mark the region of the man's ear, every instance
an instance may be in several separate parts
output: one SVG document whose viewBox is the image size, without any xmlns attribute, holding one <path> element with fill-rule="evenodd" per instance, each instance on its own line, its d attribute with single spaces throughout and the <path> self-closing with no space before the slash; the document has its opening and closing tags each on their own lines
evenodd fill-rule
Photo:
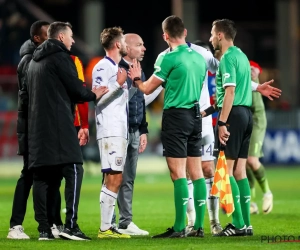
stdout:
<svg viewBox="0 0 300 250">
<path fill-rule="evenodd" d="M 59 41 L 63 42 L 64 34 L 63 33 L 59 33 L 58 38 Z"/>
<path fill-rule="evenodd" d="M 184 29 L 184 37 L 187 37 L 187 29 Z"/>
<path fill-rule="evenodd" d="M 40 41 L 40 37 L 38 35 L 34 35 L 33 39 L 34 43 L 39 43 Z"/>
<path fill-rule="evenodd" d="M 224 36 L 223 33 L 219 32 L 218 35 L 218 37 L 219 41 L 223 39 Z"/>
</svg>

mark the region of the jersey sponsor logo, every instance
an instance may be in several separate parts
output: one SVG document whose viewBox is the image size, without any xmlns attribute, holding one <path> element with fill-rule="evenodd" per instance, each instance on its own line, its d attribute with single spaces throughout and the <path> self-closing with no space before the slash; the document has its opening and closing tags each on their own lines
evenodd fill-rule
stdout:
<svg viewBox="0 0 300 250">
<path fill-rule="evenodd" d="M 105 70 L 103 68 L 99 68 L 99 69 L 96 70 L 98 71 Z"/>
<path fill-rule="evenodd" d="M 101 76 L 100 76 L 96 77 L 96 78 L 95 82 L 99 84 L 101 84 L 101 83 L 103 80 Z"/>
<path fill-rule="evenodd" d="M 121 166 L 123 161 L 123 157 L 117 157 L 116 156 L 115 161 L 116 166 Z"/>
<path fill-rule="evenodd" d="M 111 155 L 117 152 L 115 151 L 113 151 L 108 154 Z"/>
<path fill-rule="evenodd" d="M 206 201 L 204 200 L 197 200 L 198 203 L 199 201 L 199 206 L 201 206 L 205 205 Z"/>
<path fill-rule="evenodd" d="M 190 198 L 182 198 L 183 202 L 183 205 L 186 205 L 188 203 L 189 199 Z"/>
<path fill-rule="evenodd" d="M 157 73 L 161 71 L 161 67 L 159 66 L 154 66 L 155 70 L 154 73 Z"/>
<path fill-rule="evenodd" d="M 223 75 L 223 79 L 224 81 L 228 78 L 230 78 L 230 74 L 228 73 L 224 73 Z"/>
</svg>

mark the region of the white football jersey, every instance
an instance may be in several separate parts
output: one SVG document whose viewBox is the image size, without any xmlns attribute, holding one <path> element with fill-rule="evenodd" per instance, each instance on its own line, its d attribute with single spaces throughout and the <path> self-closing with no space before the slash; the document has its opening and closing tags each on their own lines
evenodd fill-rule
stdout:
<svg viewBox="0 0 300 250">
<path fill-rule="evenodd" d="M 215 73 L 217 70 L 219 65 L 219 61 L 215 58 L 211 52 L 205 48 L 191 43 L 190 45 L 189 43 L 190 48 L 191 48 L 203 56 L 207 63 L 207 70 L 211 72 L 211 73 Z M 208 87 L 208 79 L 207 81 L 208 75 L 208 71 L 206 74 L 205 80 L 204 80 L 202 89 L 199 102 L 200 104 L 200 110 L 202 111 L 211 106 L 210 101 L 210 97 Z M 211 125 L 212 123 L 212 115 L 205 117 L 202 120 L 202 124 L 207 124 Z"/>
<path fill-rule="evenodd" d="M 118 64 L 117 64 L 110 58 L 106 56 L 98 62 L 94 67 L 92 73 L 92 86 L 94 87 L 105 86 L 109 88 L 109 92 L 102 96 L 100 100 L 99 100 L 95 109 L 96 120 L 97 136 L 97 140 L 107 137 L 123 137 L 127 139 L 128 131 L 128 87 L 126 81 L 121 88 L 117 81 Z"/>
</svg>

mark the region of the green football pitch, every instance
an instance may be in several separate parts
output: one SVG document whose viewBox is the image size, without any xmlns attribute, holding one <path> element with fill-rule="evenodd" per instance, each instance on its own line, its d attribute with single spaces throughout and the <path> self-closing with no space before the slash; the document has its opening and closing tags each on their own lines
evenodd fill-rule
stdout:
<svg viewBox="0 0 300 250">
<path fill-rule="evenodd" d="M 260 213 L 251 217 L 254 233 L 254 237 L 245 237 L 215 238 L 210 235 L 208 216 L 206 213 L 204 230 L 205 238 L 159 239 L 152 239 L 151 236 L 163 232 L 174 224 L 173 186 L 167 171 L 153 173 L 149 172 L 139 172 L 135 183 L 133 210 L 134 215 L 133 220 L 139 227 L 150 232 L 150 236 L 142 237 L 137 236 L 130 239 L 96 239 L 100 221 L 99 202 L 99 193 L 101 186 L 101 175 L 85 175 L 83 182 L 79 210 L 79 224 L 83 232 L 92 237 L 92 241 L 87 242 L 77 241 L 66 241 L 59 239 L 52 241 L 38 242 L 37 224 L 34 218 L 32 197 L 29 198 L 27 212 L 24 223 L 25 232 L 30 236 L 31 240 L 10 240 L 6 238 L 8 232 L 12 201 L 14 189 L 17 178 L 0 178 L 0 249 L 53 249 L 57 250 L 78 249 L 116 249 L 120 250 L 147 249 L 176 249 L 180 250 L 191 249 L 222 249 L 236 247 L 240 249 L 300 249 L 300 229 L 299 225 L 300 219 L 300 167 L 268 167 L 267 172 L 270 185 L 274 195 L 274 207 L 272 213 L 265 215 Z M 262 193 L 257 184 L 257 195 L 256 200 L 261 212 L 262 201 Z M 232 220 L 220 212 L 220 220 L 223 226 Z M 284 239 L 290 242 L 282 242 Z M 151 160 L 148 165 L 151 167 Z"/>
</svg>

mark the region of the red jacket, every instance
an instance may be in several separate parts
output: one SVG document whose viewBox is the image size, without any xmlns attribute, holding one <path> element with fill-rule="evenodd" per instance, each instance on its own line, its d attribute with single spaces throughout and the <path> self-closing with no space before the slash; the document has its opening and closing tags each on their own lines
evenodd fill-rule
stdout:
<svg viewBox="0 0 300 250">
<path fill-rule="evenodd" d="M 77 104 L 76 103 L 75 109 L 75 113 L 74 126 L 78 126 L 82 128 L 89 128 L 88 117 L 88 102 L 83 102 L 85 103 Z M 83 66 L 81 60 L 76 56 L 71 55 L 71 57 L 73 60 L 75 64 L 78 74 L 78 78 L 84 82 L 84 86 L 86 86 L 85 81 L 83 70 Z"/>
</svg>

